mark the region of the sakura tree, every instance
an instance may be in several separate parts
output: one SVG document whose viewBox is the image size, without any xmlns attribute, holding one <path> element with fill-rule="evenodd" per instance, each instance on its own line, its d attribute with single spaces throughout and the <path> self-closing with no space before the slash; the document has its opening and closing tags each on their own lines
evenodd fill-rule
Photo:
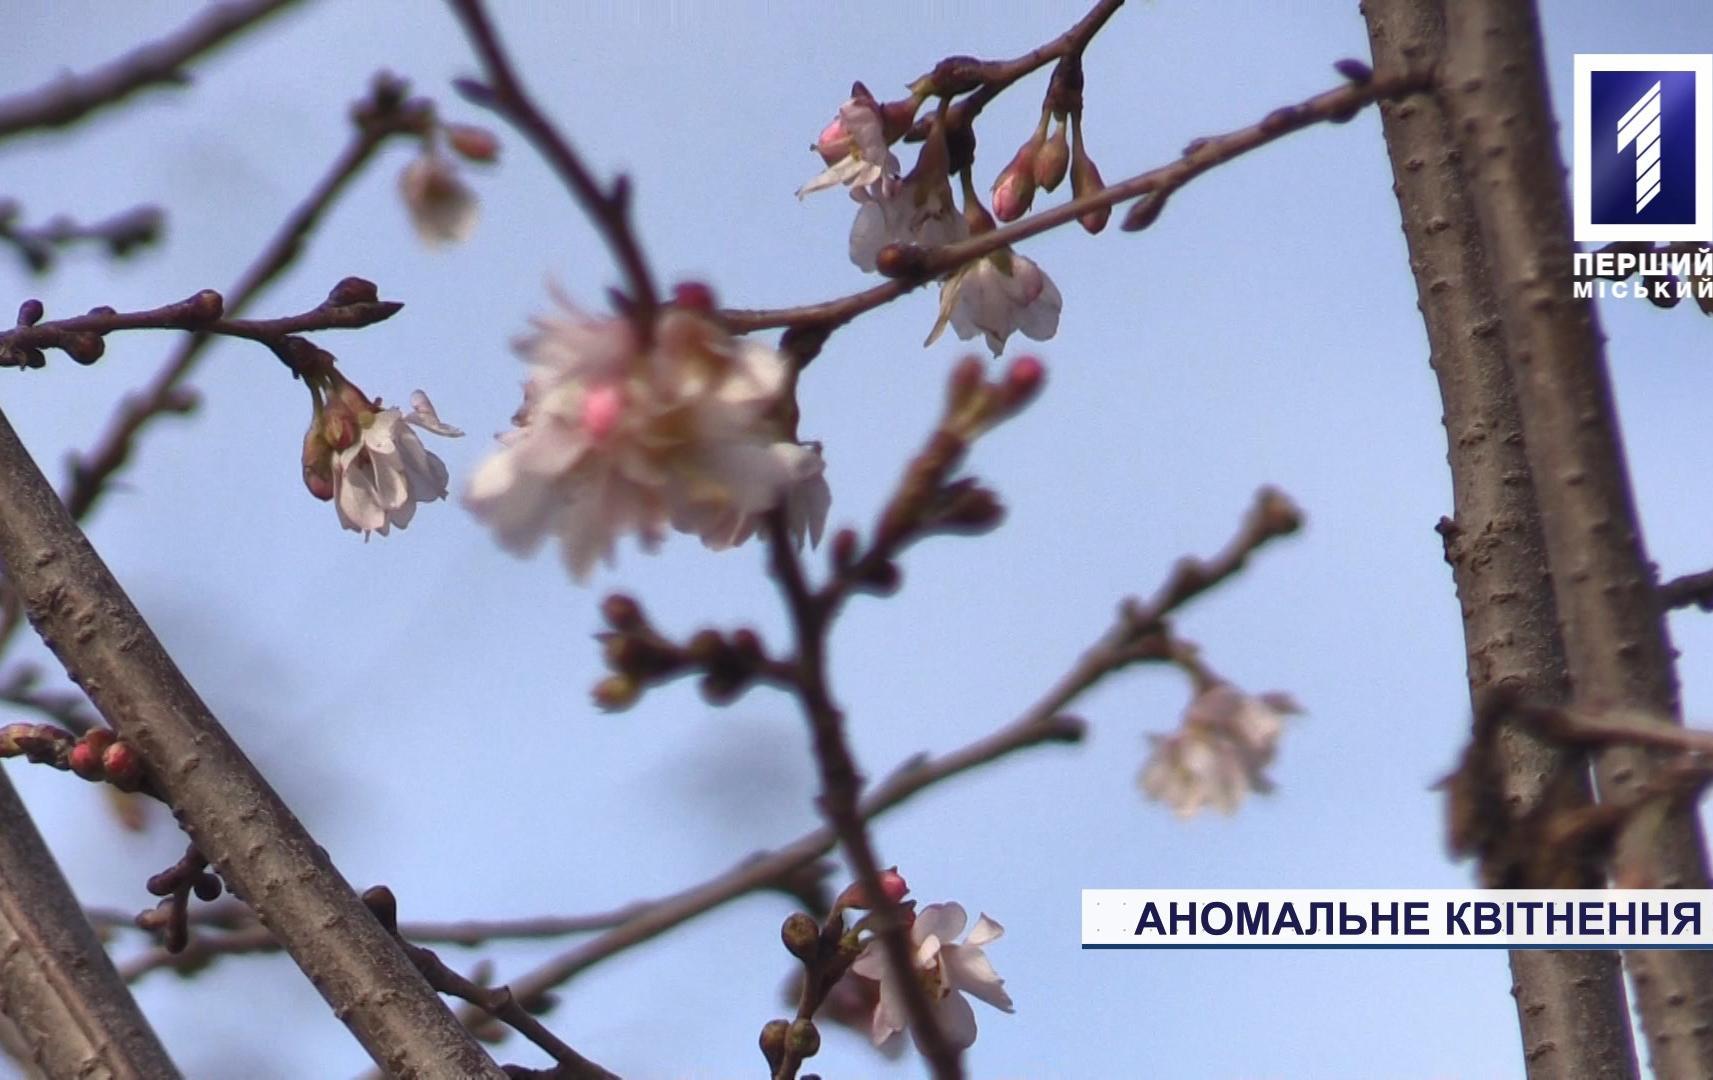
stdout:
<svg viewBox="0 0 1713 1080">
<path fill-rule="evenodd" d="M 1102 0 L 1081 12 L 881 22 L 853 13 L 631 12 L 646 68 L 587 32 L 601 16 L 450 0 L 443 10 L 224 0 L 99 62 L 32 40 L 44 81 L 0 96 L 0 150 L 32 165 L 0 212 L 21 303 L 0 350 L 0 755 L 27 766 L 0 775 L 0 1041 L 22 1076 L 318 1075 L 369 1059 L 382 1076 L 563 1077 L 670 1074 L 870 1075 L 899 1057 L 933 1076 L 1275 1071 L 1253 1044 L 1132 1017 L 1136 994 L 1244 1013 L 1279 979 L 1324 979 L 1340 997 L 1287 1003 L 1292 1030 L 1380 1002 L 1403 1042 L 1464 1013 L 1531 1079 L 1600 1077 L 1713 1075 L 1713 964 L 1704 953 L 1514 952 L 1509 982 L 1471 957 L 1432 1012 L 1401 967 L 1365 991 L 1342 968 L 1202 955 L 1096 961 L 1069 939 L 1080 886 L 1460 883 L 1503 888 L 1708 887 L 1698 805 L 1713 735 L 1684 727 L 1668 611 L 1710 604 L 1707 574 L 1661 581 L 1643 534 L 1596 306 L 1572 294 L 1570 225 L 1542 25 L 1531 5 L 1370 0 L 1333 37 L 1271 49 L 1275 7 L 1199 31 L 1231 49 L 1172 58 L 1177 97 L 1136 101 L 1136 70 L 1189 16 Z M 1401 216 L 1404 244 L 1343 226 L 1338 201 Z M 1626 309 L 1612 323 L 1676 349 L 1690 330 Z M 1397 471 L 1445 456 L 1451 488 L 1404 493 Z M 225 154 L 229 142 L 308 182 L 290 195 Z M 712 60 L 696 37 L 718 24 L 763 55 Z M 1245 65 L 1296 89 L 1250 109 Z M 1467 655 L 1460 683 L 1442 555 L 1450 567 Z M 52 154 L 96 154 L 99 175 L 52 174 Z M 315 1035 L 283 1040 L 266 1010 L 313 1018 Z M 1315 202 L 1269 202 L 1309 174 Z"/>
</svg>

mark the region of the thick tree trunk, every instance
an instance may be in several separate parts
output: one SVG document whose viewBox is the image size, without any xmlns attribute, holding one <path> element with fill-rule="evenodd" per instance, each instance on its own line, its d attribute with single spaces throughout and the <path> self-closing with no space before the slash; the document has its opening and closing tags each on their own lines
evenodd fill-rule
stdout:
<svg viewBox="0 0 1713 1080">
<path fill-rule="evenodd" d="M 1571 229 L 1556 124 L 1548 99 L 1535 6 L 1513 0 L 1460 0 L 1447 6 L 1447 45 L 1440 93 L 1469 181 L 1469 191 L 1498 295 L 1509 366 L 1516 391 L 1530 473 L 1534 478 L 1575 704 L 1592 709 L 1631 707 L 1676 719 L 1679 710 L 1673 652 L 1640 531 L 1612 399 L 1600 330 L 1592 302 L 1573 297 Z M 1653 1068 L 1663 1080 L 1706 1080 L 1713 1075 L 1713 952 L 1659 951 L 1627 954 Z M 1678 805 L 1665 814 L 1639 816 L 1619 839 L 1617 877 L 1625 884 L 1665 887 L 1708 887 L 1703 839 L 1692 807 Z M 1647 750 L 1613 746 L 1596 755 L 1596 775 L 1602 800 L 1627 801 L 1648 789 L 1659 760 Z"/>
<path fill-rule="evenodd" d="M 330 860 L 227 734 L 183 676 L 69 514 L 4 416 L 0 413 L 0 566 L 19 591 L 32 624 L 118 735 L 133 744 L 196 846 L 269 928 L 383 1070 L 397 1078 L 498 1078 L 502 1075 L 333 866 Z"/>
<path fill-rule="evenodd" d="M 177 1080 L 179 1073 L 117 973 L 5 773 L 0 768 L 0 1010 L 11 1023 L 14 1047 L 46 1077 L 58 1080 L 93 1076 L 117 1080 Z"/>
<path fill-rule="evenodd" d="M 1500 687 L 1549 705 L 1566 703 L 1570 694 L 1535 490 L 1530 477 L 1488 262 L 1444 113 L 1435 97 L 1425 94 L 1381 104 L 1382 123 L 1435 373 L 1442 396 L 1455 515 L 1441 527 L 1461 606 L 1472 700 Z M 1610 1080 L 1638 1075 L 1620 964 L 1615 953 L 1519 950 L 1509 956 L 1529 1080 Z M 1514 814 L 1530 812 L 1548 798 L 1584 806 L 1591 798 L 1584 755 L 1545 744 L 1528 733 L 1506 727 L 1497 742 L 1508 804 Z M 1380 70 L 1439 63 L 1444 49 L 1443 11 L 1437 1 L 1367 0 L 1364 5 L 1375 65 Z"/>
</svg>

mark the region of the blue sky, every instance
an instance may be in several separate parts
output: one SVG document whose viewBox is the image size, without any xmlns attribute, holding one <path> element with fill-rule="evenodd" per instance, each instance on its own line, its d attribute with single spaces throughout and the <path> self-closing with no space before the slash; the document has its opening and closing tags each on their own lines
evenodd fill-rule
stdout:
<svg viewBox="0 0 1713 1080">
<path fill-rule="evenodd" d="M 1433 781 L 1451 766 L 1468 722 L 1457 606 L 1433 524 L 1451 508 L 1442 430 L 1376 115 L 1286 139 L 1194 182 L 1146 234 L 1053 232 L 1021 247 L 1056 279 L 1066 302 L 1042 400 L 979 447 L 973 468 L 1002 492 L 1012 516 L 992 537 L 929 543 L 909 555 L 899 597 L 854 604 L 835 635 L 833 675 L 861 762 L 876 776 L 914 752 L 956 747 L 1014 716 L 1107 626 L 1120 596 L 1152 590 L 1178 556 L 1221 546 L 1258 484 L 1277 483 L 1301 503 L 1310 526 L 1181 620 L 1218 670 L 1252 690 L 1288 689 L 1307 706 L 1274 771 L 1281 790 L 1232 817 L 1177 821 L 1134 788 L 1148 733 L 1171 728 L 1188 692 L 1180 677 L 1151 669 L 1116 678 L 1080 703 L 1092 735 L 1079 749 L 1042 748 L 945 787 L 876 825 L 877 846 L 925 902 L 955 899 L 1007 926 L 990 955 L 1019 1005 L 1009 1018 L 978 1005 L 977 1076 L 1512 1077 L 1522 1072 L 1502 953 L 1081 952 L 1077 947 L 1081 887 L 1455 886 L 1471 875 L 1445 858 Z M 588 911 L 683 887 L 812 824 L 813 771 L 794 704 L 768 692 L 717 710 L 680 685 L 615 718 L 592 709 L 598 598 L 612 588 L 637 594 L 666 629 L 746 623 L 785 638 L 759 548 L 714 555 L 682 537 L 576 587 L 551 555 L 515 561 L 457 504 L 427 506 L 406 532 L 365 544 L 302 490 L 297 471 L 305 398 L 263 349 L 223 342 L 197 378 L 208 404 L 194 422 L 162 424 L 91 524 L 95 542 L 196 683 L 356 884 L 389 883 L 408 918 Z M 818 166 L 805 149 L 857 77 L 885 97 L 947 53 L 1012 56 L 1062 31 L 1080 4 L 885 1 L 858 8 L 791 4 L 495 5 L 502 30 L 536 92 L 600 171 L 633 173 L 639 230 L 662 277 L 707 279 L 730 305 L 768 306 L 826 298 L 870 284 L 844 257 L 852 205 L 836 192 L 799 204 L 791 194 Z M 44 299 L 50 315 L 150 305 L 230 283 L 344 143 L 344 110 L 379 66 L 407 75 L 456 119 L 479 119 L 447 86 L 475 67 L 450 15 L 437 4 L 314 3 L 202 66 L 194 91 L 154 93 L 71 131 L 0 145 L 0 187 L 35 219 L 63 210 L 91 218 L 152 200 L 172 214 L 167 244 L 119 267 L 77 255 L 41 281 L 0 260 L 0 292 Z M 361 178 L 258 312 L 302 311 L 351 273 L 408 306 L 386 325 L 325 340 L 361 387 L 395 401 L 420 385 L 470 438 L 438 447 L 460 482 L 516 408 L 521 368 L 505 344 L 546 301 L 550 278 L 590 306 L 617 277 L 596 236 L 539 160 L 505 132 L 503 164 L 476 178 L 484 217 L 471 243 L 442 253 L 419 248 L 395 196 L 402 145 Z M 1229 130 L 1337 82 L 1331 61 L 1368 52 L 1355 4 L 1134 2 L 1087 53 L 1089 147 L 1109 180 L 1166 162 L 1193 136 Z M 757 1074 L 756 1032 L 781 1006 L 783 900 L 756 896 L 587 974 L 567 989 L 552 1026 L 589 1055 L 627 1076 L 720 1077 Z M 804 377 L 802 432 L 825 443 L 836 523 L 868 523 L 934 418 L 957 341 L 921 348 L 935 304 L 920 292 L 842 330 Z M 1690 312 L 1612 301 L 1602 315 L 1651 552 L 1668 575 L 1707 566 L 1708 324 Z M 140 987 L 144 1005 L 191 1076 L 263 1078 L 354 1075 L 363 1055 L 288 962 L 233 959 L 187 983 L 157 975 Z M 10 769 L 87 901 L 140 909 L 145 877 L 176 859 L 184 843 L 164 815 L 141 837 L 117 829 L 93 789 L 47 770 Z M 165 334 L 113 338 L 102 364 L 8 375 L 0 403 L 51 473 L 168 350 Z M 28 0 L 9 17 L 6 88 L 29 86 L 175 24 L 195 5 Z M 1713 48 L 1713 9 L 1686 3 L 1544 4 L 1553 90 L 1566 120 L 1572 53 Z M 977 181 L 985 188 L 1032 126 L 1044 75 L 987 110 Z M 1694 614 L 1674 620 L 1689 715 L 1708 718 L 1713 630 Z M 830 1075 L 912 1076 L 840 1030 L 812 1064 Z M 490 948 L 502 979 L 544 953 L 534 946 Z"/>
</svg>

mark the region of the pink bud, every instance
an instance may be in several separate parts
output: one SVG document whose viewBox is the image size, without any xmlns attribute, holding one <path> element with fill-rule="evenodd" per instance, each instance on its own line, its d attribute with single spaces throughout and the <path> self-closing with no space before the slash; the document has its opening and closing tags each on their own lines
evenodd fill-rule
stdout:
<svg viewBox="0 0 1713 1080">
<path fill-rule="evenodd" d="M 1034 176 L 1039 187 L 1049 192 L 1055 190 L 1066 176 L 1070 161 L 1070 153 L 1067 141 L 1067 124 L 1062 119 L 1056 126 L 1051 137 L 1036 156 Z"/>
<path fill-rule="evenodd" d="M 123 790 L 134 790 L 142 781 L 142 762 L 135 749 L 127 743 L 116 741 L 107 747 L 101 758 L 101 765 L 108 781 Z"/>
<path fill-rule="evenodd" d="M 1005 375 L 1004 386 L 1009 405 L 1014 410 L 1022 407 L 1038 394 L 1044 382 L 1045 370 L 1040 360 L 1032 356 L 1023 356 L 1013 362 Z"/>
<path fill-rule="evenodd" d="M 903 877 L 898 872 L 896 866 L 882 871 L 879 876 L 882 895 L 891 903 L 898 904 L 908 892 L 908 886 Z M 875 906 L 870 901 L 862 882 L 854 882 L 843 891 L 834 903 L 835 910 L 846 909 L 867 910 Z"/>
<path fill-rule="evenodd" d="M 443 129 L 452 149 L 467 160 L 485 163 L 496 160 L 500 144 L 496 136 L 486 128 L 462 124 L 446 124 Z"/>
<path fill-rule="evenodd" d="M 848 156 L 851 150 L 853 141 L 841 118 L 837 117 L 822 130 L 816 141 L 814 148 L 826 164 L 831 165 Z"/>
<path fill-rule="evenodd" d="M 1011 222 L 1024 215 L 1030 208 L 1036 190 L 1035 165 L 1037 153 L 1041 146 L 1041 138 L 1038 134 L 1023 145 L 1000 175 L 992 191 L 993 213 L 1001 222 Z"/>
<path fill-rule="evenodd" d="M 709 313 L 715 310 L 715 298 L 711 288 L 707 283 L 691 281 L 678 283 L 674 288 L 673 302 L 676 306 L 705 313 Z"/>
<path fill-rule="evenodd" d="M 1084 149 L 1079 135 L 1073 150 L 1071 176 L 1073 198 L 1081 198 L 1099 193 L 1105 186 L 1096 166 Z M 1097 234 L 1104 229 L 1111 214 L 1111 206 L 1107 205 L 1087 211 L 1079 219 L 1083 228 L 1091 234 Z"/>
</svg>

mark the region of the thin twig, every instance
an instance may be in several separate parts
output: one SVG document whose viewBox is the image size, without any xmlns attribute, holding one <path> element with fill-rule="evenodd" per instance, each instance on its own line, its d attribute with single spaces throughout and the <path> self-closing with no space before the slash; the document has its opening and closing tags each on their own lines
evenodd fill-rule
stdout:
<svg viewBox="0 0 1713 1080">
<path fill-rule="evenodd" d="M 40 274 L 52 268 L 59 249 L 82 243 L 97 243 L 115 258 L 123 258 L 139 248 L 157 242 L 164 227 L 165 215 L 157 206 L 141 205 L 96 222 L 85 224 L 65 215 L 56 215 L 41 225 L 27 226 L 17 222 L 19 210 L 15 202 L 0 199 L 0 242 L 12 246 L 32 272 Z"/>
<path fill-rule="evenodd" d="M 0 139 L 27 130 L 67 126 L 95 110 L 117 102 L 146 87 L 163 84 L 181 85 L 189 81 L 183 67 L 195 58 L 293 4 L 297 0 L 236 0 L 208 5 L 172 34 L 141 46 L 82 75 L 65 74 L 33 90 L 0 100 Z"/>
<path fill-rule="evenodd" d="M 586 1058 L 554 1034 L 537 1018 L 521 1006 L 508 987 L 484 987 L 449 967 L 431 950 L 407 941 L 401 936 L 397 920 L 397 903 L 394 894 L 383 885 L 365 890 L 363 900 L 385 929 L 393 934 L 418 970 L 436 991 L 458 998 L 485 1011 L 496 1020 L 511 1027 L 551 1056 L 559 1067 L 555 1072 L 565 1080 L 619 1080 L 615 1075 Z"/>
<path fill-rule="evenodd" d="M 1713 611 L 1713 569 L 1675 578 L 1660 585 L 1658 591 L 1661 604 L 1668 610 L 1693 606 L 1703 611 Z"/>
<path fill-rule="evenodd" d="M 102 307 L 83 315 L 45 322 L 25 323 L 0 332 L 0 366 L 39 366 L 40 359 L 30 360 L 31 353 L 59 348 L 84 364 L 98 360 L 105 349 L 101 339 L 112 333 L 133 330 L 176 330 L 200 334 L 241 338 L 264 344 L 286 359 L 286 340 L 300 334 L 336 329 L 358 329 L 386 320 L 403 308 L 401 303 L 345 295 L 359 288 L 372 295 L 373 285 L 348 277 L 326 301 L 302 313 L 267 320 L 223 318 L 224 300 L 218 292 L 208 288 L 184 300 L 141 311 L 121 312 Z"/>
<path fill-rule="evenodd" d="M 235 284 L 224 293 L 226 315 L 235 317 L 248 308 L 262 290 L 301 255 L 308 239 L 338 196 L 372 159 L 379 148 L 395 136 L 417 134 L 432 117 L 432 105 L 407 96 L 404 82 L 382 73 L 373 78 L 369 94 L 352 108 L 353 135 L 301 204 L 288 215 Z M 198 404 L 194 392 L 183 386 L 214 338 L 206 333 L 192 333 L 173 352 L 144 387 L 127 395 L 115 410 L 97 444 L 88 451 L 74 455 L 60 496 L 75 520 L 84 520 L 135 452 L 140 437 L 153 421 L 165 416 L 187 414 Z M 15 593 L 4 579 L 0 579 L 0 650 L 4 649 L 22 622 L 22 611 Z"/>
<path fill-rule="evenodd" d="M 453 7 L 487 74 L 488 85 L 460 84 L 467 97 L 498 112 L 525 135 L 565 183 L 603 237 L 626 277 L 640 326 L 648 326 L 658 302 L 658 291 L 630 219 L 631 188 L 627 177 L 620 176 L 605 191 L 566 138 L 542 112 L 529 95 L 499 40 L 496 30 L 481 0 L 451 0 Z"/>
<path fill-rule="evenodd" d="M 1082 695 L 1111 674 L 1135 662 L 1134 645 L 1139 636 L 1186 604 L 1238 572 L 1249 555 L 1264 544 L 1295 531 L 1281 496 L 1264 488 L 1240 529 L 1239 537 L 1222 556 L 1190 571 L 1183 562 L 1149 605 L 1125 604 L 1116 623 L 1035 703 L 1009 723 L 957 749 L 935 756 L 917 755 L 901 764 L 868 791 L 860 804 L 863 821 L 871 821 L 935 785 L 992 764 L 1019 751 L 1047 744 L 1081 742 L 1087 728 L 1082 720 L 1064 713 Z M 836 849 L 839 836 L 825 824 L 775 849 L 751 857 L 703 882 L 642 906 L 639 912 L 611 930 L 550 959 L 510 984 L 525 1006 L 540 1004 L 546 994 L 592 967 L 742 897 L 769 888 Z"/>
<path fill-rule="evenodd" d="M 780 309 L 724 309 L 718 315 L 735 334 L 775 328 L 832 329 L 997 250 L 1079 219 L 1085 213 L 1146 195 L 1159 199 L 1208 171 L 1293 132 L 1320 122 L 1341 122 L 1375 101 L 1423 90 L 1432 82 L 1428 72 L 1404 71 L 1346 84 L 1270 113 L 1259 122 L 1226 134 L 1193 140 L 1177 160 L 1106 187 L 1102 190 L 957 243 L 925 250 L 901 245 L 899 263 L 909 274 L 849 295 L 816 303 Z"/>
</svg>

